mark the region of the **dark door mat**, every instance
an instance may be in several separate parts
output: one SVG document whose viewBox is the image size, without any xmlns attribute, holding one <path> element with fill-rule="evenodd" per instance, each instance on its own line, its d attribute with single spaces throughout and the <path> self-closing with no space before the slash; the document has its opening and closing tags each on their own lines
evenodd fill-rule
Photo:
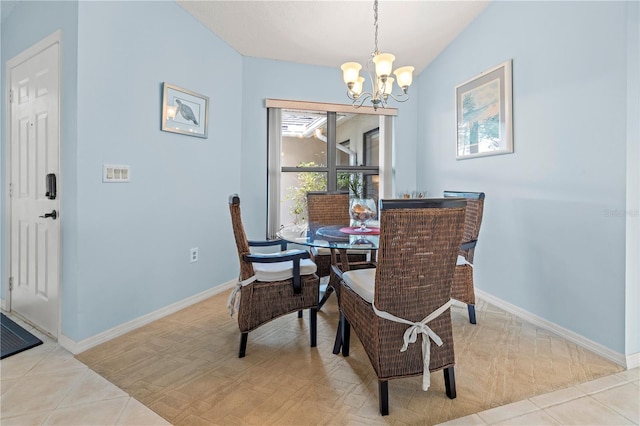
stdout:
<svg viewBox="0 0 640 426">
<path fill-rule="evenodd" d="M 7 357 L 18 353 L 39 345 L 43 343 L 42 341 L 30 333 L 3 314 L 0 314 L 0 359 L 3 359 Z"/>
</svg>

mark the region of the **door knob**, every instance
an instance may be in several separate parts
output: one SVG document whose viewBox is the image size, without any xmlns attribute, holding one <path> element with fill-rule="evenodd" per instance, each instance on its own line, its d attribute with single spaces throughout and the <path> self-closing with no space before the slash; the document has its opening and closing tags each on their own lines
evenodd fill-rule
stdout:
<svg viewBox="0 0 640 426">
<path fill-rule="evenodd" d="M 51 213 L 47 213 L 42 216 L 38 216 L 41 218 L 47 218 L 51 217 L 54 221 L 56 219 L 58 215 L 56 210 L 52 210 L 52 212 Z"/>
</svg>

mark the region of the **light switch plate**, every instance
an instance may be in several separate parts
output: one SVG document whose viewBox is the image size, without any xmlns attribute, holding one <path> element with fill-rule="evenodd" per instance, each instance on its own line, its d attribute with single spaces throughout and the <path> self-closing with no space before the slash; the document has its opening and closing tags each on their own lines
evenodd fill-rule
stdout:
<svg viewBox="0 0 640 426">
<path fill-rule="evenodd" d="M 130 182 L 130 166 L 126 165 L 108 165 L 104 164 L 103 167 L 103 182 L 108 183 L 115 183 Z"/>
</svg>

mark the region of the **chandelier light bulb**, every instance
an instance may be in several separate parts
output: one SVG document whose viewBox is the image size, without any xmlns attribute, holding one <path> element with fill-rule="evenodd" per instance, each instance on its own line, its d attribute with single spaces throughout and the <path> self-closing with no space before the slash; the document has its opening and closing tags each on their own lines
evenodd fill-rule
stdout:
<svg viewBox="0 0 640 426">
<path fill-rule="evenodd" d="M 398 85 L 406 92 L 407 88 L 411 85 L 412 81 L 412 74 L 415 68 L 411 66 L 404 66 L 406 67 L 401 67 L 395 70 L 394 73 L 396 76 Z"/>
<path fill-rule="evenodd" d="M 392 93 L 394 78 L 390 77 L 387 77 L 385 82 L 381 82 L 379 88 L 379 92 L 385 96 L 385 98 L 390 94 Z"/>
<path fill-rule="evenodd" d="M 352 83 L 356 83 L 359 78 L 359 72 L 362 67 L 359 63 L 355 62 L 347 62 L 342 65 L 341 68 L 343 72 L 343 79 L 346 84 Z"/>
<path fill-rule="evenodd" d="M 379 53 L 374 56 L 373 61 L 375 65 L 376 75 L 381 77 L 390 75 L 392 71 L 392 67 L 395 57 L 393 54 L 385 53 Z"/>
<path fill-rule="evenodd" d="M 354 97 L 358 97 L 362 92 L 364 85 L 364 81 L 365 81 L 364 77 L 360 76 L 357 81 L 353 83 L 353 88 L 350 89 L 354 96 Z"/>
</svg>

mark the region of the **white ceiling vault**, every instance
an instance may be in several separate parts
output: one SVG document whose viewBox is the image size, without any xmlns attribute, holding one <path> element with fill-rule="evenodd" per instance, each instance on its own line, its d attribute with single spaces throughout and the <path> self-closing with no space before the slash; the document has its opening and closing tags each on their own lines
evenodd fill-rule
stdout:
<svg viewBox="0 0 640 426">
<path fill-rule="evenodd" d="M 291 1 L 271 0 L 249 1 L 240 0 L 230 1 L 209 0 L 203 1 L 178 0 L 177 3 L 237 51 L 244 56 L 287 61 L 338 68 L 344 62 L 355 61 L 365 65 L 374 49 L 373 0 L 332 1 L 304 0 Z M 379 50 L 396 55 L 394 66 L 414 65 L 416 76 L 450 44 L 463 29 L 481 13 L 488 4 L 490 0 L 456 1 L 406 0 L 379 0 Z"/>
</svg>

